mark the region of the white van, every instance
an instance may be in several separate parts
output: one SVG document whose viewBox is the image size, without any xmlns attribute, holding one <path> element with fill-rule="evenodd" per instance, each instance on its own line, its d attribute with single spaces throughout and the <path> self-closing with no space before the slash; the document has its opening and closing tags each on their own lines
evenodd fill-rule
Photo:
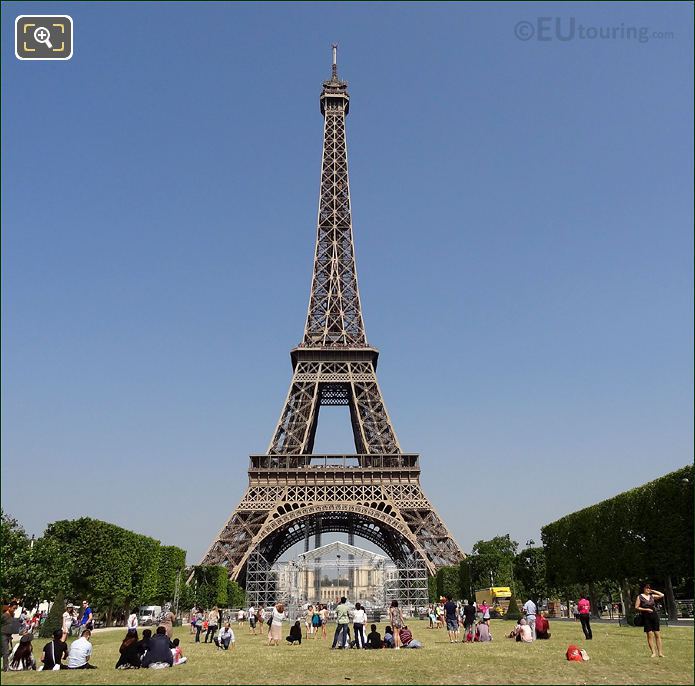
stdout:
<svg viewBox="0 0 695 686">
<path fill-rule="evenodd" d="M 162 611 L 162 606 L 140 606 L 138 610 L 138 624 L 141 626 L 149 626 L 158 622 Z"/>
</svg>

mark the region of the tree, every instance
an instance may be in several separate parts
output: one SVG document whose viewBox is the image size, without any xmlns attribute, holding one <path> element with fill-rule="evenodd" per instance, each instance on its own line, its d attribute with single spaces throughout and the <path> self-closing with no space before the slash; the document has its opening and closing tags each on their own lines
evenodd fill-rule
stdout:
<svg viewBox="0 0 695 686">
<path fill-rule="evenodd" d="M 246 594 L 244 590 L 236 581 L 228 580 L 227 585 L 227 605 L 231 608 L 244 608 L 246 604 Z"/>
<path fill-rule="evenodd" d="M 509 600 L 509 606 L 504 616 L 505 619 L 518 621 L 521 617 L 521 614 L 516 597 L 512 589 L 512 594 Z"/>
<path fill-rule="evenodd" d="M 497 536 L 489 540 L 479 540 L 473 547 L 471 556 L 469 557 L 473 590 L 485 588 L 492 586 L 511 586 L 513 577 L 513 565 L 518 543 L 510 538 L 509 534 L 502 536 Z"/>
<path fill-rule="evenodd" d="M 475 593 L 472 585 L 470 561 L 467 559 L 461 561 L 459 565 L 459 585 L 461 598 L 470 599 L 475 599 Z"/>
<path fill-rule="evenodd" d="M 51 638 L 56 629 L 62 629 L 62 616 L 65 610 L 65 602 L 63 592 L 59 591 L 56 596 L 54 601 L 46 618 L 40 627 L 39 634 L 40 638 Z"/>
<path fill-rule="evenodd" d="M 30 542 L 24 529 L 17 520 L 0 510 L 0 595 L 4 601 L 14 598 L 23 599 L 26 593 L 31 566 L 30 551 Z"/>
<path fill-rule="evenodd" d="M 193 567 L 193 577 L 191 582 L 193 599 L 197 605 L 204 608 L 211 608 L 216 605 L 222 607 L 227 606 L 228 600 L 227 571 L 225 567 L 214 565 L 199 565 Z"/>
<path fill-rule="evenodd" d="M 537 603 L 548 597 L 548 588 L 546 578 L 545 553 L 543 547 L 535 547 L 522 550 L 514 559 L 514 572 L 515 590 L 519 596 L 526 599 L 531 598 Z"/>
<path fill-rule="evenodd" d="M 693 540 L 693 489 L 695 470 L 693 466 L 688 466 L 641 486 L 564 517 L 543 527 L 542 534 L 546 560 L 546 579 L 550 587 L 561 588 L 576 584 L 587 585 L 594 606 L 597 596 L 597 588 L 610 582 L 620 585 L 626 611 L 629 616 L 634 588 L 640 580 L 648 579 L 654 583 L 662 583 L 668 595 L 667 604 L 671 616 L 677 615 L 672 579 L 692 578 Z"/>
</svg>

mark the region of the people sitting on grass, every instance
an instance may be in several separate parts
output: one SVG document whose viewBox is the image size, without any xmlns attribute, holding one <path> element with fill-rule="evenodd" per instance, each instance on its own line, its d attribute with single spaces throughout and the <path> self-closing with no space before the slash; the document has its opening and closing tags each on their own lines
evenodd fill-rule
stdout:
<svg viewBox="0 0 695 686">
<path fill-rule="evenodd" d="M 62 664 L 62 660 L 68 658 L 68 646 L 62 639 L 63 633 L 62 629 L 56 629 L 53 633 L 53 639 L 43 647 L 42 654 L 40 659 L 43 665 L 43 670 L 53 670 L 57 665 L 59 669 L 67 669 L 67 665 Z"/>
<path fill-rule="evenodd" d="M 377 630 L 376 624 L 371 624 L 370 628 L 371 630 L 367 637 L 367 649 L 380 649 L 384 646 L 381 637 L 381 636 Z"/>
<path fill-rule="evenodd" d="M 32 649 L 32 644 L 33 634 L 26 634 L 21 637 L 19 642 L 14 651 L 9 664 L 9 671 L 37 670 L 37 666 Z"/>
<path fill-rule="evenodd" d="M 536 639 L 543 640 L 548 639 L 552 636 L 549 631 L 549 622 L 543 614 L 539 614 L 537 617 L 535 626 L 536 630 Z"/>
<path fill-rule="evenodd" d="M 492 636 L 490 632 L 489 624 L 485 621 L 482 620 L 477 623 L 475 639 L 478 642 L 488 642 L 492 640 Z"/>
<path fill-rule="evenodd" d="M 141 652 L 141 647 L 139 644 L 137 629 L 129 629 L 126 634 L 119 648 L 120 657 L 115 666 L 116 669 L 125 669 L 140 668 L 142 655 L 144 651 Z"/>
<path fill-rule="evenodd" d="M 141 656 L 145 654 L 149 648 L 152 633 L 151 629 L 145 628 L 142 633 L 142 639 L 138 643 L 138 650 Z"/>
<path fill-rule="evenodd" d="M 166 628 L 163 626 L 158 626 L 155 635 L 151 637 L 147 651 L 144 656 L 142 662 L 142 668 L 148 668 L 159 669 L 173 666 L 173 657 L 171 649 L 171 644 L 166 634 Z M 72 656 L 72 647 L 70 653 Z"/>
<path fill-rule="evenodd" d="M 301 645 L 302 639 L 302 634 L 300 621 L 296 620 L 294 624 L 290 629 L 289 636 L 286 637 L 286 642 L 287 640 L 291 646 L 296 644 Z"/>
<path fill-rule="evenodd" d="M 232 628 L 229 622 L 226 622 L 223 627 L 219 630 L 218 635 L 213 639 L 215 644 L 219 650 L 228 650 L 230 646 L 234 649 L 235 647 L 235 636 Z"/>
<path fill-rule="evenodd" d="M 89 660 L 92 654 L 91 633 L 90 629 L 85 629 L 80 638 L 76 639 L 71 645 L 69 649 L 68 660 L 67 665 L 69 669 L 95 669 L 96 667 L 90 664 Z"/>
<path fill-rule="evenodd" d="M 171 652 L 173 659 L 173 664 L 174 666 L 183 664 L 187 662 L 187 657 L 183 655 L 182 647 L 181 649 L 180 644 L 180 638 L 175 638 L 172 642 Z"/>
<path fill-rule="evenodd" d="M 415 649 L 423 647 L 422 643 L 414 639 L 412 633 L 406 624 L 400 629 L 400 642 L 402 648 L 406 648 Z"/>
<path fill-rule="evenodd" d="M 532 643 L 533 641 L 533 637 L 531 628 L 525 618 L 521 618 L 510 636 L 515 638 L 517 642 Z"/>
<path fill-rule="evenodd" d="M 395 648 L 395 641 L 392 626 L 386 626 L 384 636 L 383 643 L 385 648 Z"/>
</svg>

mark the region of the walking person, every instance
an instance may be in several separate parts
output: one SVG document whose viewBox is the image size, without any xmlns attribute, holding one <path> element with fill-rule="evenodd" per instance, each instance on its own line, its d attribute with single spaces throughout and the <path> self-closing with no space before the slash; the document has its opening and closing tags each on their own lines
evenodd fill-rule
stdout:
<svg viewBox="0 0 695 686">
<path fill-rule="evenodd" d="M 355 642 L 355 648 L 367 649 L 365 634 L 364 633 L 364 626 L 367 620 L 367 616 L 365 611 L 362 607 L 360 603 L 355 603 L 355 610 L 353 614 L 353 623 Z"/>
<path fill-rule="evenodd" d="M 304 620 L 306 634 L 304 639 L 308 640 L 310 634 L 313 634 L 313 616 L 314 610 L 313 605 L 308 605 Z"/>
<path fill-rule="evenodd" d="M 339 648 L 343 648 L 348 639 L 348 634 L 349 614 L 346 597 L 341 597 L 340 602 L 336 607 L 336 619 L 337 623 L 332 646 L 331 649 Z"/>
<path fill-rule="evenodd" d="M 660 622 L 658 612 L 656 606 L 656 601 L 663 598 L 664 594 L 658 591 L 652 589 L 650 583 L 644 583 L 634 605 L 636 611 L 640 613 L 643 619 L 644 632 L 647 636 L 647 642 L 650 649 L 652 658 L 664 656 L 660 631 Z"/>
<path fill-rule="evenodd" d="M 400 648 L 400 631 L 404 625 L 404 620 L 403 613 L 398 604 L 398 601 L 394 599 L 391 603 L 388 613 L 389 617 L 389 621 L 393 629 L 394 642 L 396 650 Z"/>
<path fill-rule="evenodd" d="M 2 642 L 3 664 L 3 672 L 7 672 L 9 668 L 9 659 L 11 652 L 12 636 L 16 629 L 16 621 L 14 615 L 18 605 L 17 601 L 12 601 L 4 610 L 2 616 Z"/>
<path fill-rule="evenodd" d="M 482 620 L 489 624 L 490 616 L 490 608 L 484 600 L 479 606 L 479 610 L 482 614 Z"/>
<path fill-rule="evenodd" d="M 524 611 L 527 623 L 531 630 L 533 640 L 537 639 L 536 638 L 536 631 L 535 626 L 536 622 L 537 608 L 536 604 L 529 598 L 523 606 L 523 611 Z"/>
<path fill-rule="evenodd" d="M 167 638 L 171 641 L 173 636 L 173 626 L 176 620 L 175 614 L 171 611 L 169 602 L 165 606 L 164 611 L 160 618 L 158 626 L 164 626 Z"/>
<path fill-rule="evenodd" d="M 204 642 L 208 644 L 208 639 L 209 637 L 212 644 L 212 639 L 218 627 L 220 614 L 218 609 L 216 605 L 208 614 L 208 626 Z"/>
<path fill-rule="evenodd" d="M 590 612 L 591 608 L 590 601 L 582 594 L 577 604 L 577 608 L 578 610 L 580 623 L 586 640 L 592 640 L 592 631 L 590 623 Z"/>
<path fill-rule="evenodd" d="M 127 630 L 137 630 L 138 627 L 137 608 L 133 608 L 130 613 L 127 620 Z"/>
<path fill-rule="evenodd" d="M 454 643 L 458 642 L 459 633 L 459 629 L 457 613 L 457 606 L 450 596 L 446 596 L 446 601 L 444 605 L 445 618 L 448 634 L 450 639 L 450 643 Z"/>
</svg>

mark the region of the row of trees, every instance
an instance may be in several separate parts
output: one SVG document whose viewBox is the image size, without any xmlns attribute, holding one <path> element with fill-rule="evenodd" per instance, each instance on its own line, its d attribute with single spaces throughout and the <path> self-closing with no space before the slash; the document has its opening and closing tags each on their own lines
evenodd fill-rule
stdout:
<svg viewBox="0 0 695 686">
<path fill-rule="evenodd" d="M 124 611 L 141 604 L 160 604 L 173 599 L 177 580 L 180 585 L 184 584 L 185 550 L 172 546 L 164 546 L 157 540 L 130 531 L 109 523 L 88 518 L 58 521 L 50 524 L 41 538 L 29 540 L 21 525 L 3 512 L 1 517 L 0 592 L 3 598 L 17 597 L 22 599 L 25 605 L 34 606 L 43 600 L 53 601 L 61 593 L 74 600 L 89 598 L 95 607 L 109 618 L 117 611 Z"/>
<path fill-rule="evenodd" d="M 544 549 L 540 547 L 528 547 L 520 551 L 518 543 L 507 534 L 488 540 L 479 540 L 473 547 L 471 554 L 457 566 L 444 567 L 438 570 L 437 575 L 430 579 L 429 593 L 431 602 L 446 594 L 456 598 L 475 598 L 475 590 L 493 586 L 511 586 L 517 597 L 539 599 L 547 597 L 549 588 L 546 581 Z"/>
<path fill-rule="evenodd" d="M 693 575 L 693 497 L 694 467 L 688 466 L 646 484 L 564 517 L 542 528 L 542 538 L 545 550 L 548 582 L 551 586 L 566 586 L 570 584 L 586 584 L 595 597 L 601 587 L 618 585 L 629 610 L 637 584 L 644 579 L 664 586 L 670 617 L 677 617 L 674 586 L 692 589 Z"/>
</svg>

